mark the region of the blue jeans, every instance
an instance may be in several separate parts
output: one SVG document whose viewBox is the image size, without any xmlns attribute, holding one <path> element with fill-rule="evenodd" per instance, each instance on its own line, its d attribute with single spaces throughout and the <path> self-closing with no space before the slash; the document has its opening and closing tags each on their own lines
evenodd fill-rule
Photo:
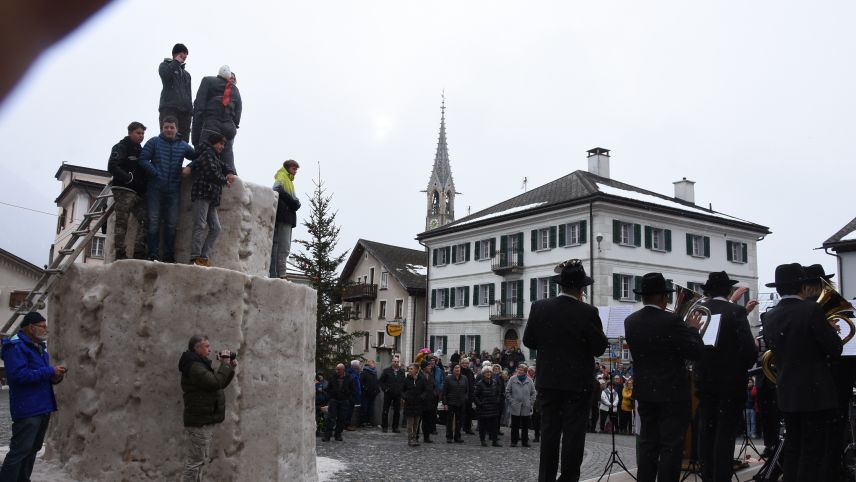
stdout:
<svg viewBox="0 0 856 482">
<path fill-rule="evenodd" d="M 754 436 L 755 432 L 755 416 L 754 409 L 750 408 L 746 408 L 744 411 L 744 418 L 745 422 L 746 432 L 750 437 Z"/>
<path fill-rule="evenodd" d="M 22 419 L 12 422 L 12 436 L 9 451 L 6 456 L 0 471 L 0 482 L 6 482 L 29 481 L 37 454 L 42 447 L 50 417 L 50 413 Z"/>
<path fill-rule="evenodd" d="M 163 236 L 164 247 L 161 260 L 175 260 L 175 246 L 176 229 L 179 216 L 180 190 L 168 191 L 161 189 L 155 189 L 147 192 L 148 224 L 148 251 L 150 257 L 158 258 L 160 253 L 159 247 L 161 222 L 163 222 L 164 231 Z"/>
</svg>

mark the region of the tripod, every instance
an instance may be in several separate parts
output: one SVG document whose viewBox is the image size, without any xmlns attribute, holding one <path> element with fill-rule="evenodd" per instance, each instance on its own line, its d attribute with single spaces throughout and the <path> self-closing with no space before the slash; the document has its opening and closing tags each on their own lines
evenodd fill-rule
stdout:
<svg viewBox="0 0 856 482">
<path fill-rule="evenodd" d="M 755 452 L 759 458 L 763 458 L 761 454 L 758 450 L 751 438 L 751 436 L 748 432 L 748 428 L 745 420 L 744 419 L 743 428 L 743 439 L 740 450 L 739 450 L 736 458 L 741 462 L 745 461 L 743 455 L 749 456 L 749 449 Z"/>
<path fill-rule="evenodd" d="M 615 433 L 617 429 L 616 424 L 612 424 L 611 437 L 612 451 L 608 459 L 602 475 L 598 478 L 598 482 L 605 476 L 607 476 L 607 482 L 611 475 L 613 466 L 617 465 L 623 469 L 629 476 L 636 480 L 636 478 L 628 469 L 621 459 L 616 447 L 615 438 Z M 610 395 L 610 402 L 608 414 L 610 422 L 613 420 L 613 414 L 612 395 Z"/>
<path fill-rule="evenodd" d="M 772 482 L 777 481 L 782 473 L 782 466 L 780 460 L 786 437 L 786 428 L 783 420 L 780 424 L 780 434 L 779 441 L 775 448 L 773 455 L 768 459 L 767 459 L 762 467 L 755 476 L 750 480 L 757 482 Z"/>
</svg>

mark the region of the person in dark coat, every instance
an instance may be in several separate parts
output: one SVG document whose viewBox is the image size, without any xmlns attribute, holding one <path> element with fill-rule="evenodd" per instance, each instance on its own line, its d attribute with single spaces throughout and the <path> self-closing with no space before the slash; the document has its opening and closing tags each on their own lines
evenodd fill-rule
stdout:
<svg viewBox="0 0 856 482">
<path fill-rule="evenodd" d="M 300 166 L 295 160 L 289 159 L 284 162 L 282 167 L 274 174 L 275 182 L 272 189 L 278 193 L 278 199 L 276 215 L 274 236 L 271 255 L 270 272 L 270 278 L 286 277 L 287 259 L 290 253 L 293 228 L 297 225 L 296 211 L 302 206 L 295 192 L 293 181 Z"/>
<path fill-rule="evenodd" d="M 367 360 L 360 374 L 360 383 L 362 392 L 361 415 L 360 425 L 368 427 L 374 427 L 372 419 L 374 412 L 374 402 L 377 396 L 380 392 L 376 368 L 374 360 Z"/>
<path fill-rule="evenodd" d="M 159 123 L 162 128 L 165 117 L 173 117 L 177 119 L 178 134 L 182 140 L 189 142 L 193 107 L 192 103 L 191 76 L 186 69 L 186 60 L 189 52 L 185 44 L 177 43 L 172 50 L 172 58 L 166 58 L 159 66 L 158 71 L 162 84 L 159 106 Z"/>
<path fill-rule="evenodd" d="M 408 372 L 403 385 L 404 413 L 407 422 L 408 436 L 408 446 L 419 446 L 419 441 L 418 434 L 426 390 L 426 377 L 422 374 L 418 365 L 414 363 L 408 367 Z"/>
<path fill-rule="evenodd" d="M 321 441 L 328 442 L 332 432 L 336 441 L 342 441 L 342 433 L 345 425 L 349 407 L 355 390 L 354 381 L 350 374 L 345 373 L 345 365 L 340 363 L 336 365 L 334 374 L 328 383 L 327 391 L 328 403 L 327 419 L 325 425 L 325 431 Z"/>
<path fill-rule="evenodd" d="M 627 317 L 625 321 L 625 334 L 635 365 L 634 397 L 637 401 L 641 424 L 639 443 L 639 461 L 637 475 L 639 482 L 668 481 L 677 481 L 680 475 L 682 452 L 685 433 L 691 417 L 689 374 L 686 367 L 686 360 L 697 360 L 701 355 L 703 344 L 699 331 L 700 317 L 693 313 L 686 322 L 675 314 L 665 311 L 668 301 L 668 293 L 675 291 L 668 287 L 662 273 L 648 273 L 642 277 L 641 289 L 633 289 L 634 293 L 642 296 L 644 307 Z"/>
<path fill-rule="evenodd" d="M 583 289 L 594 282 L 588 277 L 580 260 L 574 259 L 561 263 L 555 270 L 559 274 L 550 278 L 563 288 L 559 296 L 533 302 L 522 343 L 538 353 L 537 401 L 541 415 L 541 442 L 538 481 L 554 481 L 558 472 L 560 456 L 559 447 L 561 441 L 561 480 L 577 480 L 580 475 L 580 467 L 584 453 L 585 436 L 590 404 L 592 399 L 594 357 L 602 354 L 608 345 L 597 308 L 582 302 Z"/>
<path fill-rule="evenodd" d="M 224 136 L 227 140 L 223 155 L 223 160 L 232 172 L 237 173 L 234 159 L 233 144 L 240 124 L 242 111 L 242 102 L 239 89 L 232 80 L 232 73 L 229 65 L 222 65 L 219 70 L 217 76 L 209 76 L 202 78 L 193 106 L 192 139 L 194 146 L 203 141 L 211 134 L 218 133 Z"/>
<path fill-rule="evenodd" d="M 473 435 L 472 426 L 472 421 L 475 416 L 475 413 L 473 409 L 473 397 L 475 385 L 475 376 L 472 368 L 470 368 L 470 359 L 466 357 L 462 358 L 460 363 L 461 369 L 461 375 L 468 379 L 468 387 L 469 393 L 463 410 L 462 419 L 462 426 L 463 432 L 469 435 Z"/>
<path fill-rule="evenodd" d="M 134 246 L 134 259 L 146 259 L 146 225 L 147 217 L 145 201 L 147 182 L 147 174 L 138 163 L 142 148 L 141 144 L 145 135 L 146 128 L 141 122 L 131 122 L 127 127 L 128 135 L 113 146 L 108 163 L 108 170 L 112 176 L 112 191 L 114 203 L 114 259 L 119 260 L 127 258 L 126 247 L 126 234 L 129 217 L 132 213 L 137 224 Z"/>
<path fill-rule="evenodd" d="M 436 430 L 437 406 L 438 400 L 434 374 L 434 365 L 428 360 L 423 360 L 421 366 L 421 373 L 425 380 L 425 391 L 423 396 L 421 421 L 422 425 L 423 441 L 426 443 L 433 443 L 430 437 Z"/>
<path fill-rule="evenodd" d="M 735 442 L 746 396 L 746 380 L 748 371 L 755 363 L 756 351 L 745 308 L 729 301 L 730 293 L 737 280 L 730 279 L 725 271 L 711 272 L 702 288 L 708 299 L 700 304 L 709 309 L 712 315 L 720 315 L 719 331 L 714 346 L 705 346 L 693 369 L 694 386 L 698 400 L 699 449 L 698 453 L 702 468 L 702 475 L 705 481 L 727 482 L 732 476 Z"/>
<path fill-rule="evenodd" d="M 219 134 L 212 134 L 198 148 L 199 157 L 190 166 L 194 172 L 191 193 L 193 228 L 191 238 L 190 263 L 199 266 L 209 267 L 209 253 L 213 249 L 221 229 L 218 212 L 223 186 L 230 186 L 228 169 L 222 162 L 220 156 L 225 146 L 225 138 Z"/>
<path fill-rule="evenodd" d="M 830 467 L 819 462 L 824 460 L 838 406 L 835 384 L 831 371 L 830 360 L 838 359 L 842 350 L 841 340 L 826 318 L 819 304 L 803 300 L 802 296 L 805 274 L 801 265 L 793 263 L 777 266 L 775 274 L 775 282 L 765 286 L 775 287 L 781 298 L 778 304 L 767 312 L 763 320 L 765 339 L 774 356 L 777 376 L 777 401 L 784 418 L 787 434 L 782 456 L 784 477 L 787 481 L 831 480 Z"/>
<path fill-rule="evenodd" d="M 486 365 L 482 370 L 482 376 L 476 384 L 474 392 L 474 401 L 476 405 L 478 416 L 479 435 L 482 446 L 487 446 L 486 435 L 490 438 L 494 447 L 501 447 L 502 445 L 498 442 L 499 420 L 503 395 L 500 383 L 494 379 L 492 367 Z"/>
<path fill-rule="evenodd" d="M 454 365 L 452 369 L 452 373 L 446 377 L 442 392 L 442 402 L 447 412 L 446 419 L 446 439 L 447 443 L 462 443 L 461 432 L 462 420 L 464 408 L 468 402 L 469 388 L 469 382 L 467 378 L 461 374 L 461 369 L 460 365 Z"/>
<path fill-rule="evenodd" d="M 400 420 L 401 398 L 405 377 L 404 369 L 400 367 L 400 359 L 397 354 L 392 360 L 391 366 L 384 369 L 379 379 L 380 388 L 384 396 L 381 425 L 383 433 L 388 432 L 388 414 L 391 406 L 393 411 L 393 433 L 399 433 Z"/>
</svg>

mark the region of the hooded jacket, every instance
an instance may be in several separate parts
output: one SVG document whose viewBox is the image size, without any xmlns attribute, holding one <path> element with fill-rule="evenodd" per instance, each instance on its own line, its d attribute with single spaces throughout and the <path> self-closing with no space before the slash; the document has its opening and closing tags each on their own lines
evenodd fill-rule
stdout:
<svg viewBox="0 0 856 482">
<path fill-rule="evenodd" d="M 44 342 L 36 343 L 28 339 L 24 333 L 19 331 L 15 336 L 2 339 L 2 358 L 4 362 L 9 388 L 9 398 L 11 417 L 13 421 L 50 413 L 57 410 L 56 402 L 51 381 L 54 374 Z"/>
<path fill-rule="evenodd" d="M 378 381 L 376 368 L 367 366 L 364 366 L 360 374 L 360 381 L 363 399 L 368 400 L 374 399 L 380 391 Z"/>
<path fill-rule="evenodd" d="M 165 109 L 174 109 L 184 113 L 188 113 L 192 112 L 191 74 L 185 70 L 185 64 L 171 58 L 165 58 L 163 62 L 159 65 L 159 75 L 162 81 L 162 89 L 159 106 L 159 112 Z"/>
<path fill-rule="evenodd" d="M 193 106 L 193 119 L 191 136 L 194 146 L 200 141 L 202 130 L 208 130 L 221 133 L 228 141 L 234 139 L 241 120 L 242 108 L 242 102 L 240 92 L 237 86 L 232 83 L 229 105 L 223 106 L 224 93 L 228 80 L 218 76 L 209 76 L 203 78 L 197 93 Z"/>
<path fill-rule="evenodd" d="M 225 418 L 225 399 L 224 388 L 229 385 L 234 376 L 234 371 L 229 363 L 220 363 L 217 372 L 213 369 L 211 360 L 203 357 L 192 351 L 187 351 L 182 354 L 178 364 L 178 368 L 181 374 L 181 387 L 183 392 L 184 406 L 183 420 L 186 427 L 195 427 L 222 422 Z"/>
<path fill-rule="evenodd" d="M 148 140 L 139 155 L 139 164 L 149 175 L 148 189 L 170 192 L 178 192 L 180 188 L 183 159 L 196 159 L 197 155 L 194 150 L 189 144 L 178 137 L 171 139 L 162 134 Z"/>
<path fill-rule="evenodd" d="M 147 185 L 147 177 L 146 172 L 143 167 L 139 164 L 139 159 L 142 149 L 141 145 L 132 141 L 127 136 L 113 146 L 108 163 L 108 170 L 113 177 L 112 182 L 114 188 L 128 189 L 135 192 L 142 197 L 145 194 Z"/>
</svg>

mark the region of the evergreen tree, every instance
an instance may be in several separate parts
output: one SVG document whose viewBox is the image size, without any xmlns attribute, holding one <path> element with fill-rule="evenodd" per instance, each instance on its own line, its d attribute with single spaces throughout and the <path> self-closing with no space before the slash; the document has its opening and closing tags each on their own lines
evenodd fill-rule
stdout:
<svg viewBox="0 0 856 482">
<path fill-rule="evenodd" d="M 302 247 L 301 252 L 294 255 L 295 265 L 310 278 L 317 293 L 317 309 L 315 366 L 316 372 L 326 372 L 332 370 L 336 363 L 346 363 L 352 357 L 351 348 L 355 338 L 365 336 L 365 332 L 347 333 L 346 328 L 348 321 L 340 303 L 342 288 L 337 271 L 338 267 L 345 259 L 347 251 L 335 255 L 336 246 L 338 242 L 340 229 L 335 223 L 336 215 L 331 206 L 332 195 L 327 195 L 319 173 L 318 181 L 313 181 L 315 188 L 310 201 L 311 212 L 309 218 L 303 220 L 303 225 L 308 229 L 309 239 L 294 241 Z"/>
</svg>

